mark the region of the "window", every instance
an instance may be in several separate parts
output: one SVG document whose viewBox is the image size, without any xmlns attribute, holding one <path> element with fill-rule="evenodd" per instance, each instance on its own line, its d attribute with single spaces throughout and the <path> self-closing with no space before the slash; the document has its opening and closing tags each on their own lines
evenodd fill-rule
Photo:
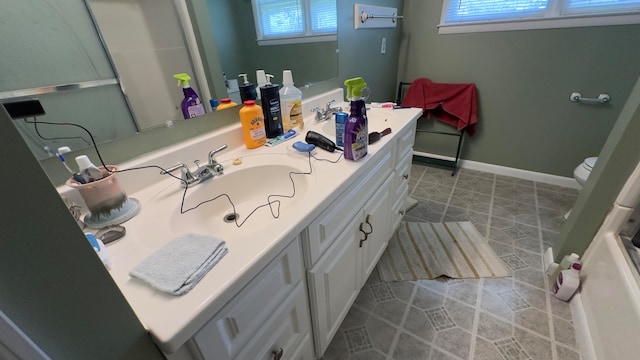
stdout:
<svg viewBox="0 0 640 360">
<path fill-rule="evenodd" d="M 336 0 L 252 0 L 258 44 L 263 45 L 324 41 L 336 41 L 337 19 Z"/>
<path fill-rule="evenodd" d="M 440 33 L 449 33 L 533 29 L 565 27 L 590 26 L 626 24 L 635 24 L 640 23 L 640 0 L 493 0 L 444 0 L 440 27 Z"/>
</svg>

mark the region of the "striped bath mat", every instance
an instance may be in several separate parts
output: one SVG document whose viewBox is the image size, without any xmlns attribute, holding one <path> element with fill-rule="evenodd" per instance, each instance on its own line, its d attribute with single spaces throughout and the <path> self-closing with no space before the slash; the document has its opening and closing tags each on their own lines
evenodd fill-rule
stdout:
<svg viewBox="0 0 640 360">
<path fill-rule="evenodd" d="M 382 281 L 396 281 L 426 279 L 433 279 L 443 275 L 454 278 L 506 277 L 512 275 L 502 260 L 498 257 L 471 222 L 422 223 L 418 222 L 402 222 L 399 228 L 389 242 L 388 247 L 382 256 L 377 266 Z"/>
</svg>

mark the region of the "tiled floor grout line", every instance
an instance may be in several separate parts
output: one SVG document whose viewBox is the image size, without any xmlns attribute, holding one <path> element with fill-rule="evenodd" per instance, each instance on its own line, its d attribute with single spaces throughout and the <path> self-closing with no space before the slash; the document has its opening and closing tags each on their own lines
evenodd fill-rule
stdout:
<svg viewBox="0 0 640 360">
<path fill-rule="evenodd" d="M 442 214 L 440 220 L 440 222 L 444 222 L 445 217 L 451 201 L 453 197 L 453 194 L 455 190 L 457 183 L 459 179 L 459 174 L 458 172 L 458 176 L 453 176 L 454 178 L 454 182 L 451 189 L 446 203 Z"/>
<path fill-rule="evenodd" d="M 388 352 L 386 359 L 391 360 L 393 359 L 393 354 L 398 344 L 401 333 L 404 325 L 411 309 L 412 304 L 418 289 L 418 284 L 414 282 L 414 286 L 411 294 L 408 299 L 403 315 L 399 324 L 398 325 L 398 330 L 395 335 Z"/>
<path fill-rule="evenodd" d="M 473 360 L 475 352 L 476 345 L 476 341 L 478 334 L 478 330 L 481 307 L 482 296 L 484 284 L 484 279 L 481 278 L 478 285 L 478 295 L 476 301 L 474 312 L 474 316 L 473 327 L 471 337 L 471 343 L 469 356 L 468 360 Z M 489 206 L 489 210 L 488 219 L 484 236 L 485 239 L 489 239 L 488 238 L 490 231 L 493 208 L 494 194 L 495 194 L 496 178 L 494 173 L 493 178 L 491 196 Z"/>
<path fill-rule="evenodd" d="M 549 334 L 551 345 L 552 359 L 557 360 L 563 360 L 558 358 L 554 330 L 553 315 L 553 311 L 550 298 L 551 294 L 549 290 L 549 284 L 547 275 L 543 265 L 542 264 L 543 280 L 547 312 L 548 321 L 549 325 Z M 538 222 L 538 234 L 540 243 L 542 257 L 544 255 L 544 244 L 542 230 L 542 221 L 540 216 L 537 185 L 537 182 L 534 182 L 534 194 L 536 214 Z"/>
</svg>

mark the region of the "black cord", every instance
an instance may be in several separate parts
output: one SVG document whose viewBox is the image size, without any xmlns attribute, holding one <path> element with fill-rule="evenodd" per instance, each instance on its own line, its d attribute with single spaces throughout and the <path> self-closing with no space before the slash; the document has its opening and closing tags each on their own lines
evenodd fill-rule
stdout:
<svg viewBox="0 0 640 360">
<path fill-rule="evenodd" d="M 292 185 L 292 195 L 276 194 L 268 195 L 266 203 L 258 206 L 251 211 L 241 222 L 238 222 L 238 217 L 234 218 L 234 223 L 239 229 L 255 212 L 264 207 L 269 207 L 273 218 L 279 218 L 280 214 L 280 208 L 281 200 L 272 200 L 273 197 L 292 198 L 296 195 L 296 190 L 295 183 L 292 176 L 295 175 L 310 175 L 314 172 L 311 163 L 311 158 L 312 156 L 309 152 L 308 159 L 309 170 L 305 172 L 297 172 L 291 171 L 288 175 Z M 202 205 L 212 202 L 223 197 L 227 199 L 232 208 L 233 214 L 238 214 L 235 205 L 228 194 L 224 193 L 210 199 L 205 200 L 188 209 L 183 209 L 188 187 L 186 187 L 183 193 L 180 213 L 183 214 L 196 209 Z M 273 204 L 278 204 L 274 211 Z M 314 157 L 313 158 L 319 160 L 325 160 Z"/>
<path fill-rule="evenodd" d="M 73 123 L 63 122 L 59 123 L 49 122 L 37 121 L 36 117 L 34 117 L 34 121 L 30 121 L 26 118 L 24 119 L 25 123 L 34 124 L 34 126 L 37 129 L 37 124 L 51 125 L 55 125 L 74 126 L 79 128 L 85 131 L 89 135 L 92 144 L 103 167 L 110 173 L 112 172 L 106 165 L 101 156 L 94 138 L 92 134 L 88 129 L 81 125 Z M 42 138 L 46 140 L 65 139 L 63 138 L 54 138 L 50 139 Z M 41 138 L 42 137 L 37 130 L 35 130 Z"/>
<path fill-rule="evenodd" d="M 39 132 L 38 125 L 37 117 L 33 117 L 34 121 L 32 122 L 34 125 L 34 129 L 36 133 L 41 139 L 46 140 L 66 140 L 79 139 L 86 143 L 87 145 L 91 145 L 91 143 L 87 141 L 87 140 L 80 136 L 74 137 L 61 137 L 49 138 L 45 137 Z M 27 122 L 25 117 L 25 122 Z"/>
<path fill-rule="evenodd" d="M 183 214 L 196 209 L 202 205 L 216 200 L 222 197 L 226 198 L 230 204 L 235 215 L 237 213 L 235 205 L 228 194 L 224 193 L 210 199 L 203 201 L 192 207 L 185 210 L 184 204 L 189 185 L 182 179 L 166 171 L 166 169 L 156 165 L 143 166 L 117 170 L 113 170 L 107 167 L 100 153 L 92 133 L 86 128 L 78 124 L 72 123 L 58 123 L 37 121 L 36 116 L 33 121 L 28 121 L 25 117 L 24 122 L 34 124 L 37 135 L 46 140 L 69 139 L 64 137 L 47 139 L 40 134 L 37 128 L 37 124 L 52 125 L 62 125 L 79 127 L 87 133 L 102 165 L 109 173 L 117 173 L 151 168 L 160 169 L 163 173 L 181 181 L 186 185 L 183 193 L 181 202 L 180 213 Z M 291 171 L 288 175 L 292 185 L 292 195 L 277 194 L 267 195 L 267 203 L 260 205 L 255 208 L 239 223 L 237 217 L 234 220 L 235 225 L 239 228 L 258 210 L 264 207 L 269 206 L 271 213 L 274 218 L 279 218 L 281 200 L 271 200 L 275 197 L 282 198 L 293 198 L 296 194 L 295 182 L 292 175 L 311 175 L 313 172 L 311 161 L 311 157 L 319 161 L 326 161 L 332 163 L 337 163 L 342 159 L 343 153 L 335 160 L 318 158 L 310 153 L 308 153 L 308 160 L 309 170 L 306 172 L 297 172 Z M 274 209 L 274 204 L 278 206 Z M 80 137 L 82 140 L 87 141 Z"/>
</svg>

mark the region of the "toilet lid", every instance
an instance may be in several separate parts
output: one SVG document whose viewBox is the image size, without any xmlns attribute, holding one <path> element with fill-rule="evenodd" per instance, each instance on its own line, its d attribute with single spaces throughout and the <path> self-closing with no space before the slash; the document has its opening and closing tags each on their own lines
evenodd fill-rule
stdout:
<svg viewBox="0 0 640 360">
<path fill-rule="evenodd" d="M 591 170 L 595 164 L 598 158 L 596 157 L 590 157 L 586 159 L 585 159 L 584 163 L 587 169 Z"/>
</svg>

